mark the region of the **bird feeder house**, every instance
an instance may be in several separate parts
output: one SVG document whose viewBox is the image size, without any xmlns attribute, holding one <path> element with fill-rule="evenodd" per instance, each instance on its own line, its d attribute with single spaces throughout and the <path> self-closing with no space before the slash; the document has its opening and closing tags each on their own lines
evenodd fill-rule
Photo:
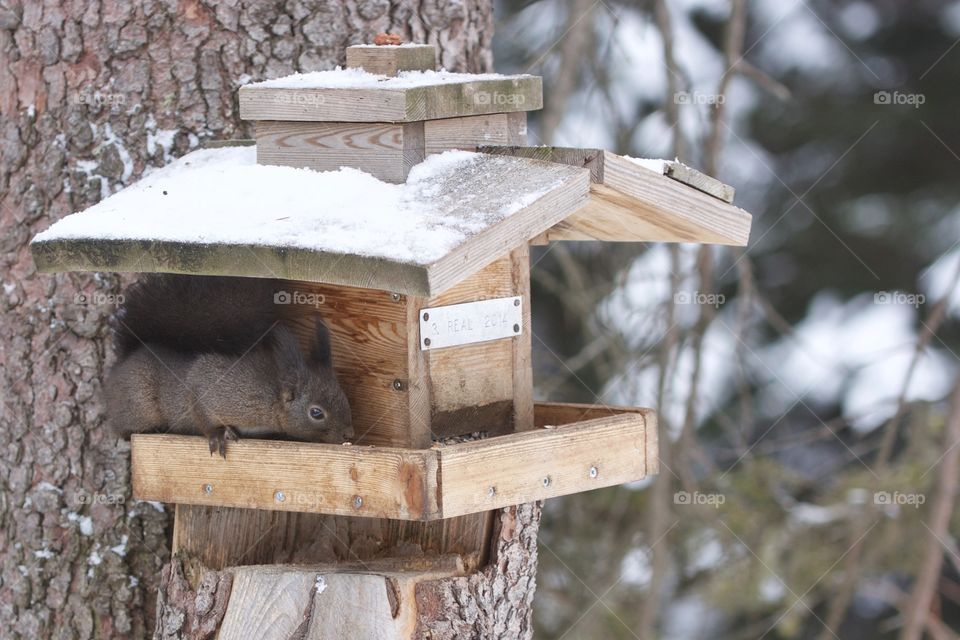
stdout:
<svg viewBox="0 0 960 640">
<path fill-rule="evenodd" d="M 167 272 L 276 279 L 278 305 L 306 344 L 317 312 L 330 327 L 334 366 L 351 405 L 356 441 L 349 446 L 247 439 L 228 445 L 226 458 L 211 456 L 204 437 L 149 434 L 132 436 L 132 481 L 134 497 L 178 505 L 173 545 L 195 550 L 210 567 L 250 560 L 231 549 L 210 550 L 222 529 L 252 523 L 248 546 L 289 545 L 291 536 L 264 533 L 279 522 L 288 529 L 303 520 L 277 520 L 281 513 L 337 516 L 347 529 L 376 530 L 377 555 L 383 556 L 414 540 L 421 550 L 459 554 L 469 566 L 481 563 L 490 510 L 638 480 L 658 471 L 655 411 L 647 409 L 534 402 L 531 362 L 530 244 L 569 240 L 694 242 L 745 245 L 751 217 L 732 203 L 733 189 L 676 162 L 638 161 L 601 150 L 526 146 L 526 114 L 542 107 L 541 78 L 527 75 L 464 74 L 435 71 L 433 46 L 360 46 L 347 49 L 348 68 L 291 76 L 240 87 L 240 117 L 254 122 L 256 144 L 196 150 L 82 212 L 65 218 L 35 238 L 31 250 L 41 271 Z"/>
</svg>

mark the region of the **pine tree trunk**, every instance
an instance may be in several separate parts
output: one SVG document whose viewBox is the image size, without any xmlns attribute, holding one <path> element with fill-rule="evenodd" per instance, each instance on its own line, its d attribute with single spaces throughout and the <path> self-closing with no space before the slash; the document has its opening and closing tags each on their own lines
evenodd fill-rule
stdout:
<svg viewBox="0 0 960 640">
<path fill-rule="evenodd" d="M 237 81 L 328 68 L 343 63 L 344 47 L 384 31 L 400 33 L 412 40 L 437 44 L 444 68 L 481 73 L 491 68 L 492 7 L 488 1 L 402 0 L 302 1 L 146 2 L 47 0 L 18 3 L 0 5 L 0 253 L 4 260 L 0 304 L 0 617 L 3 638 L 142 638 L 154 632 L 155 599 L 162 571 L 169 561 L 170 513 L 161 506 L 134 502 L 130 497 L 128 445 L 114 441 L 104 430 L 100 386 L 109 361 L 106 322 L 123 282 L 111 274 L 37 275 L 28 248 L 29 238 L 63 215 L 86 207 L 208 139 L 245 137 L 247 129 L 237 116 Z M 432 629 L 443 615 L 488 637 L 529 628 L 531 583 L 522 596 L 477 592 L 478 608 L 464 612 L 448 607 L 423 624 Z M 489 565 L 490 584 L 515 590 L 534 568 L 537 507 L 526 507 L 514 529 L 509 563 Z M 458 602 L 478 588 L 471 578 L 435 594 Z"/>
</svg>

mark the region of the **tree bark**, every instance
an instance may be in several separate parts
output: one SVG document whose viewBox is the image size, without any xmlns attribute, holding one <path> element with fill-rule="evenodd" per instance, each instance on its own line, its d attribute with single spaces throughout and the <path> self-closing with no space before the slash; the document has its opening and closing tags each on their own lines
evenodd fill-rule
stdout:
<svg viewBox="0 0 960 640">
<path fill-rule="evenodd" d="M 62 216 L 89 206 L 137 178 L 149 167 L 160 166 L 209 139 L 244 137 L 248 129 L 238 116 L 236 91 L 241 81 L 328 68 L 344 63 L 345 47 L 384 31 L 400 33 L 409 40 L 437 44 L 442 66 L 452 70 L 482 72 L 491 68 L 492 6 L 484 0 L 456 3 L 443 0 L 358 0 L 331 2 L 233 0 L 215 3 L 197 1 L 128 3 L 111 0 L 45 0 L 0 5 L 0 252 L 3 262 L 0 320 L 0 615 L 4 638 L 140 638 L 152 633 L 155 595 L 161 571 L 169 558 L 169 510 L 130 500 L 128 447 L 105 434 L 99 387 L 109 363 L 106 322 L 123 282 L 113 274 L 37 275 L 28 247 L 29 238 Z"/>
</svg>

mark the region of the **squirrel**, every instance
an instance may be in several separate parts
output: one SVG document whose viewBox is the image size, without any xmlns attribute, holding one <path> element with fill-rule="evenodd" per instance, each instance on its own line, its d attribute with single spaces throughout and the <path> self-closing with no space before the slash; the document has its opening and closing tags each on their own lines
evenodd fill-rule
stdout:
<svg viewBox="0 0 960 640">
<path fill-rule="evenodd" d="M 276 435 L 298 440 L 337 443 L 353 437 L 349 404 L 332 368 L 329 332 L 319 317 L 308 353 L 304 354 L 294 333 L 281 322 L 272 281 L 252 278 L 159 274 L 146 277 L 127 289 L 122 305 L 111 319 L 117 360 L 105 380 L 105 395 L 108 422 L 116 435 L 124 438 L 133 433 L 157 431 L 205 435 L 209 440 L 210 452 L 226 457 L 226 441 L 242 437 Z"/>
</svg>

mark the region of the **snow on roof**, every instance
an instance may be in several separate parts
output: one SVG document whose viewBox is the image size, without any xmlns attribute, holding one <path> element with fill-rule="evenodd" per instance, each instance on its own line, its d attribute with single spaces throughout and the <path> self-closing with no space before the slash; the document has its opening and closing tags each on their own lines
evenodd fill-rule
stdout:
<svg viewBox="0 0 960 640">
<path fill-rule="evenodd" d="M 422 71 L 402 71 L 395 77 L 373 74 L 358 68 L 343 69 L 339 67 L 333 70 L 298 73 L 270 80 L 250 84 L 245 86 L 266 89 L 325 89 L 338 88 L 361 89 L 371 88 L 391 90 L 401 90 L 419 87 L 470 82 L 484 80 L 510 80 L 533 76 L 525 75 L 504 75 L 495 73 L 475 74 L 428 70 Z"/>
<path fill-rule="evenodd" d="M 111 240 L 151 240 L 292 247 L 381 258 L 393 261 L 425 265 L 439 259 L 470 237 L 525 207 L 553 188 L 560 181 L 538 185 L 531 191 L 528 185 L 501 185 L 491 203 L 489 193 L 483 193 L 484 205 L 458 209 L 456 216 L 448 213 L 464 202 L 453 202 L 471 195 L 447 189 L 452 182 L 482 180 L 478 159 L 503 163 L 511 160 L 456 150 L 432 156 L 412 169 L 405 184 L 388 184 L 352 167 L 326 173 L 288 167 L 257 165 L 255 147 L 232 147 L 194 151 L 82 212 L 64 218 L 34 238 L 34 242 L 88 238 Z"/>
</svg>

